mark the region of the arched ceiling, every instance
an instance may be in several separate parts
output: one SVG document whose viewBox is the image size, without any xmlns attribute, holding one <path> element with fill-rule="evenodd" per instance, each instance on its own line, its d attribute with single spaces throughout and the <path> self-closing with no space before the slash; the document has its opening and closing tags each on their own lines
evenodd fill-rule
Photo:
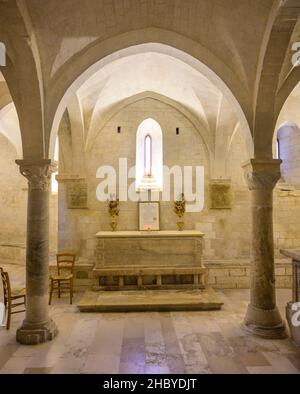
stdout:
<svg viewBox="0 0 300 394">
<path fill-rule="evenodd" d="M 7 84 L 0 70 L 0 133 L 2 134 L 9 140 L 16 150 L 17 154 L 17 158 L 22 158 L 22 144 L 21 135 L 18 116 L 15 106 L 12 101 L 12 97 L 11 96 Z"/>
<path fill-rule="evenodd" d="M 168 98 L 180 104 L 191 112 L 202 126 L 210 150 L 212 150 L 215 137 L 215 130 L 219 114 L 219 104 L 223 94 L 216 86 L 200 73 L 184 62 L 167 55 L 153 52 L 149 52 L 142 54 L 137 54 L 115 60 L 98 71 L 78 89 L 77 95 L 82 105 L 83 110 L 87 142 L 91 142 L 103 124 L 104 120 L 115 105 L 133 96 L 146 92 L 152 92 Z M 227 111 L 236 118 L 234 123 L 238 123 L 238 114 L 234 114 L 234 110 L 227 101 L 223 98 L 227 105 Z"/>
<path fill-rule="evenodd" d="M 0 72 L 0 110 L 11 102 L 12 102 L 12 99 L 7 85 L 2 73 Z"/>
<path fill-rule="evenodd" d="M 285 56 L 284 62 L 279 77 L 278 92 L 282 91 L 280 90 L 286 91 L 286 85 L 288 86 L 292 79 L 300 80 L 300 69 L 299 65 L 293 64 L 292 60 L 292 56 L 295 55 L 295 51 L 293 48 L 295 44 L 300 42 L 300 18 L 298 18 L 297 24 L 296 22 L 292 35 L 291 33 L 289 44 Z M 283 102 L 279 102 L 279 109 L 287 97 L 283 95 Z M 297 46 L 297 51 L 299 51 L 299 46 Z M 290 93 L 290 89 L 288 93 Z"/>
<path fill-rule="evenodd" d="M 214 54 L 236 73 L 237 77 L 243 80 L 245 87 L 250 89 L 254 82 L 256 75 L 256 65 L 259 54 L 260 46 L 269 14 L 274 2 L 273 0 L 256 1 L 255 4 L 247 0 L 185 0 L 181 1 L 167 0 L 149 0 L 145 1 L 129 0 L 53 0 L 45 2 L 38 0 L 26 0 L 28 12 L 35 27 L 38 32 L 37 38 L 40 49 L 45 78 L 50 79 L 73 57 L 89 46 L 94 46 L 97 41 L 104 41 L 110 37 L 119 35 L 129 31 L 136 31 L 151 26 L 168 31 L 175 31 L 179 34 L 197 42 L 207 48 L 211 48 Z"/>
<path fill-rule="evenodd" d="M 173 60 L 172 66 L 180 65 L 195 75 L 203 74 L 211 83 L 211 86 L 215 86 L 226 98 L 230 102 L 237 114 L 242 127 L 249 136 L 250 141 L 250 130 L 247 115 L 244 111 L 244 107 L 239 102 L 227 85 L 209 68 L 201 62 L 187 53 L 165 44 L 153 43 L 147 43 L 133 46 L 114 52 L 98 61 L 87 69 L 75 79 L 62 96 L 55 114 L 53 124 L 51 129 L 50 152 L 53 152 L 55 139 L 57 133 L 59 122 L 67 105 L 72 95 L 79 90 L 81 86 L 89 80 L 102 69 L 107 69 L 113 64 L 113 70 L 118 66 L 118 62 L 124 59 L 124 65 L 127 63 L 129 58 L 135 55 L 143 55 L 143 57 L 149 53 L 156 53 L 160 55 L 164 55 Z M 172 83 L 178 86 L 178 81 L 182 76 L 178 76 Z M 245 90 L 241 88 L 240 97 L 244 97 Z M 126 83 L 126 75 L 124 72 L 123 79 L 123 83 Z M 169 66 L 167 73 L 174 74 Z M 146 79 L 145 72 L 140 78 Z M 159 57 L 159 61 L 167 58 L 165 57 Z M 61 82 L 57 81 L 57 86 L 61 86 Z M 59 94 L 59 89 L 57 89 L 56 96 Z M 57 108 L 53 105 L 52 109 Z M 139 57 L 139 61 L 142 57 L 142 56 Z"/>
<path fill-rule="evenodd" d="M 288 97 L 283 106 L 278 117 L 274 131 L 273 138 L 273 155 L 275 155 L 276 149 L 276 142 L 279 130 L 284 130 L 286 126 L 291 127 L 294 129 L 300 129 L 300 81 L 295 87 Z"/>
<path fill-rule="evenodd" d="M 290 94 L 283 107 L 278 118 L 275 130 L 277 131 L 281 126 L 283 124 L 288 123 L 292 123 L 296 124 L 300 129 L 300 82 L 299 82 L 294 89 L 291 94 Z"/>
<path fill-rule="evenodd" d="M 256 147 L 255 157 L 270 157 L 270 139 L 278 113 L 289 94 L 299 80 L 300 68 L 290 68 L 290 51 L 293 40 L 299 39 L 300 0 L 263 0 L 259 1 L 239 0 L 125 0 L 54 0 L 42 2 L 38 0 L 0 1 L 0 40 L 6 44 L 8 56 L 7 67 L 1 68 L 16 106 L 22 130 L 24 155 L 31 158 L 46 157 L 54 146 L 51 130 L 57 128 L 66 106 L 59 106 L 68 91 L 73 96 L 83 83 L 107 64 L 118 58 L 124 57 L 124 68 L 130 55 L 150 52 L 144 45 L 162 45 L 165 49 L 160 53 L 182 60 L 200 72 L 213 83 L 225 98 L 222 103 L 229 102 L 241 123 L 242 129 L 251 129 Z M 211 115 L 209 98 L 204 100 L 200 85 L 194 86 L 195 82 L 188 80 L 189 86 L 179 99 L 171 88 L 161 84 L 160 91 L 167 90 L 173 99 L 184 105 L 204 122 L 209 130 L 217 117 Z M 110 75 L 120 76 L 120 70 L 108 74 L 107 79 L 100 77 L 101 93 L 94 92 L 94 99 L 101 95 L 109 109 L 113 99 L 107 87 L 114 88 Z M 91 112 L 85 119 L 91 132 L 98 117 L 106 108 L 96 100 L 96 110 Z M 133 80 L 132 89 L 137 94 L 142 88 Z M 8 90 L 5 96 L 0 106 L 7 105 L 9 99 Z M 0 81 L 0 94 L 5 85 Z M 178 91 L 183 88 L 177 79 Z M 94 101 L 89 93 L 86 100 Z M 153 81 L 151 91 L 157 87 Z"/>
<path fill-rule="evenodd" d="M 16 150 L 17 154 L 17 158 L 22 158 L 22 145 L 21 136 L 18 117 L 17 115 L 16 108 L 12 102 L 1 109 L 0 110 L 0 133 L 2 134 L 9 140 Z"/>
</svg>

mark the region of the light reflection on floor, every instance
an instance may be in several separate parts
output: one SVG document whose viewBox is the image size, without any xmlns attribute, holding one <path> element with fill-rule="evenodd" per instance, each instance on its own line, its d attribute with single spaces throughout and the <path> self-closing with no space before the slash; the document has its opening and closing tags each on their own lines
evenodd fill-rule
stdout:
<svg viewBox="0 0 300 394">
<path fill-rule="evenodd" d="M 0 329 L 0 373 L 166 373 L 300 373 L 300 349 L 295 348 L 289 339 L 283 340 L 265 340 L 248 335 L 242 330 L 241 325 L 248 301 L 249 290 L 226 290 L 218 292 L 224 303 L 222 311 L 206 312 L 167 312 L 95 314 L 81 313 L 76 309 L 76 301 L 81 297 L 78 293 L 73 306 L 68 305 L 68 298 L 54 299 L 51 309 L 51 314 L 59 328 L 59 335 L 54 341 L 36 346 L 22 346 L 15 342 L 15 331 L 23 318 L 22 314 L 13 316 L 11 330 Z M 24 278 L 24 267 L 8 266 L 14 284 L 21 285 Z M 279 307 L 284 317 L 284 307 L 291 294 L 291 290 L 278 290 L 277 294 Z"/>
</svg>

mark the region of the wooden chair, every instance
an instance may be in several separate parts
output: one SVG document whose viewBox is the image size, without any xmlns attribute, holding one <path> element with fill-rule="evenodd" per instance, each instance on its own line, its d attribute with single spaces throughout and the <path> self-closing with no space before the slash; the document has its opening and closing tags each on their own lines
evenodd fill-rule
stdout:
<svg viewBox="0 0 300 394">
<path fill-rule="evenodd" d="M 70 304 L 72 304 L 73 294 L 73 275 L 74 267 L 76 256 L 76 254 L 72 253 L 64 252 L 66 253 L 59 253 L 56 255 L 57 261 L 57 274 L 50 274 L 50 288 L 49 305 L 51 305 L 53 291 L 57 291 L 59 299 L 61 295 L 61 292 L 66 291 L 70 291 Z"/>
<path fill-rule="evenodd" d="M 5 272 L 0 266 L 0 271 L 3 285 L 4 301 L 5 308 L 7 311 L 7 316 L 6 329 L 9 330 L 10 328 L 11 319 L 11 315 L 14 314 L 18 313 L 25 312 L 25 309 L 13 311 L 13 309 L 22 305 L 26 306 L 26 296 L 25 289 L 21 289 L 11 290 L 11 288 L 9 276 L 8 272 Z M 22 300 L 22 301 L 15 303 L 13 302 L 17 300 Z"/>
</svg>

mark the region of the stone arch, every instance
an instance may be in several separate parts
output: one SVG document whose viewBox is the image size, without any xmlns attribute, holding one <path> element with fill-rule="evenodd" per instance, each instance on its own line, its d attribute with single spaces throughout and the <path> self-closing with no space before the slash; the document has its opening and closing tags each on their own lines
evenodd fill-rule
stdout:
<svg viewBox="0 0 300 394">
<path fill-rule="evenodd" d="M 272 146 L 273 150 L 273 157 L 275 153 L 276 141 L 278 132 L 281 127 L 291 125 L 289 126 L 295 127 L 293 126 L 300 127 L 300 115 L 299 111 L 300 99 L 300 84 L 298 79 L 297 83 L 294 87 L 289 93 L 281 107 L 276 119 L 276 125 L 274 125 Z M 300 67 L 298 67 L 299 71 L 300 72 Z M 300 73 L 299 77 L 300 79 Z"/>
<path fill-rule="evenodd" d="M 21 134 L 19 125 L 18 116 L 14 104 L 11 102 L 1 109 L 0 110 L 0 133 L 4 135 L 13 146 L 15 149 L 17 154 L 17 158 L 22 158 L 22 145 Z"/>
<path fill-rule="evenodd" d="M 178 111 L 193 124 L 195 128 L 198 132 L 204 144 L 208 156 L 210 159 L 213 151 L 212 146 L 213 143 L 212 138 L 209 134 L 205 124 L 188 109 L 182 104 L 177 102 L 172 99 L 155 92 L 144 92 L 133 96 L 129 97 L 112 107 L 102 118 L 98 128 L 98 133 L 100 133 L 103 128 L 109 121 L 113 117 L 124 108 L 132 104 L 142 100 L 146 98 L 151 98 L 155 100 L 160 101 L 174 108 Z M 90 148 L 91 141 L 88 140 L 86 146 L 86 150 Z"/>
<path fill-rule="evenodd" d="M 5 25 L 19 26 L 14 35 L 9 35 L 7 31 L 1 30 L 1 39 L 4 43 L 6 47 L 6 66 L 0 68 L 15 106 L 19 120 L 22 139 L 23 153 L 24 158 L 29 159 L 39 159 L 46 158 L 44 124 L 44 99 L 42 70 L 40 60 L 40 56 L 35 34 L 28 11 L 26 1 L 12 2 L 10 9 L 0 15 L 0 26 L 2 23 L 2 18 L 5 19 Z"/>
<path fill-rule="evenodd" d="M 299 75 L 299 71 L 294 69 L 284 75 L 283 69 L 290 60 L 287 53 L 287 48 L 290 48 L 292 34 L 297 23 L 300 12 L 300 6 L 295 6 L 295 2 L 289 0 L 284 1 L 276 1 L 273 6 L 268 22 L 264 39 L 262 45 L 257 73 L 256 86 L 256 91 L 254 99 L 255 106 L 254 113 L 254 132 L 253 130 L 255 158 L 266 158 L 271 159 L 273 156 L 273 144 L 272 144 L 274 129 L 278 114 L 295 83 L 295 75 Z"/>
<path fill-rule="evenodd" d="M 128 32 L 101 42 L 94 43 L 91 47 L 85 49 L 82 54 L 70 59 L 60 70 L 60 74 L 55 76 L 52 81 L 48 96 L 48 111 L 46 115 L 47 122 L 52 128 L 47 131 L 49 142 L 49 156 L 53 155 L 53 150 L 55 138 L 58 128 L 59 121 L 67 104 L 68 98 L 89 78 L 102 67 L 115 59 L 149 51 L 168 54 L 170 56 L 181 60 L 200 72 L 219 88 L 236 110 L 242 127 L 247 131 L 250 140 L 251 136 L 251 107 L 245 90 L 242 84 L 233 72 L 210 51 L 194 41 L 176 33 L 155 28 L 148 28 L 132 32 Z"/>
<path fill-rule="evenodd" d="M 8 87 L 6 83 L 3 75 L 0 70 L 0 110 L 10 103 L 12 102 L 12 100 Z"/>
<path fill-rule="evenodd" d="M 1 122 L 0 124 L 0 136 L 7 142 L 10 147 L 15 153 L 17 156 L 19 153 L 18 148 L 12 140 L 8 137 L 7 133 L 5 133 L 1 130 L 3 130 L 1 126 Z M 16 171 L 17 173 L 17 169 L 16 167 Z"/>
<path fill-rule="evenodd" d="M 291 72 L 286 79 L 283 85 L 278 92 L 277 95 L 275 106 L 275 117 L 277 121 L 286 102 L 291 94 L 297 89 L 300 84 L 299 82 L 300 80 L 300 66 L 297 66 L 293 68 Z"/>
<path fill-rule="evenodd" d="M 234 139 L 236 136 L 239 130 L 240 126 L 241 125 L 237 124 L 236 125 L 233 131 L 227 146 L 226 153 L 226 160 L 227 162 L 230 153 L 230 149 L 231 150 Z"/>
</svg>

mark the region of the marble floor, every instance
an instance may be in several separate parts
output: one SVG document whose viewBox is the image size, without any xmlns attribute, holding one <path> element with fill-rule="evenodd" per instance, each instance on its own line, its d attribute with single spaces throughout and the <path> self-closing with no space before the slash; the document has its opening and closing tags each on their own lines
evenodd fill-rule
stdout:
<svg viewBox="0 0 300 394">
<path fill-rule="evenodd" d="M 59 335 L 54 341 L 36 346 L 25 346 L 17 344 L 15 340 L 15 331 L 22 320 L 23 314 L 13 316 L 11 330 L 7 332 L 4 328 L 0 328 L 0 373 L 107 373 L 111 374 L 124 373 L 240 373 L 244 374 L 251 373 L 300 373 L 300 349 L 295 347 L 290 340 L 265 340 L 250 336 L 242 330 L 241 325 L 248 301 L 249 294 L 248 290 L 224 290 L 217 292 L 224 303 L 221 311 L 116 313 L 80 313 L 75 305 L 82 295 L 77 293 L 74 305 L 69 305 L 67 296 L 59 300 L 54 298 L 51 313 L 59 328 Z M 4 267 L 9 270 L 14 285 L 19 286 L 24 283 L 24 267 L 10 265 Z M 284 316 L 284 306 L 290 298 L 290 290 L 278 290 L 277 294 L 279 306 Z"/>
</svg>

